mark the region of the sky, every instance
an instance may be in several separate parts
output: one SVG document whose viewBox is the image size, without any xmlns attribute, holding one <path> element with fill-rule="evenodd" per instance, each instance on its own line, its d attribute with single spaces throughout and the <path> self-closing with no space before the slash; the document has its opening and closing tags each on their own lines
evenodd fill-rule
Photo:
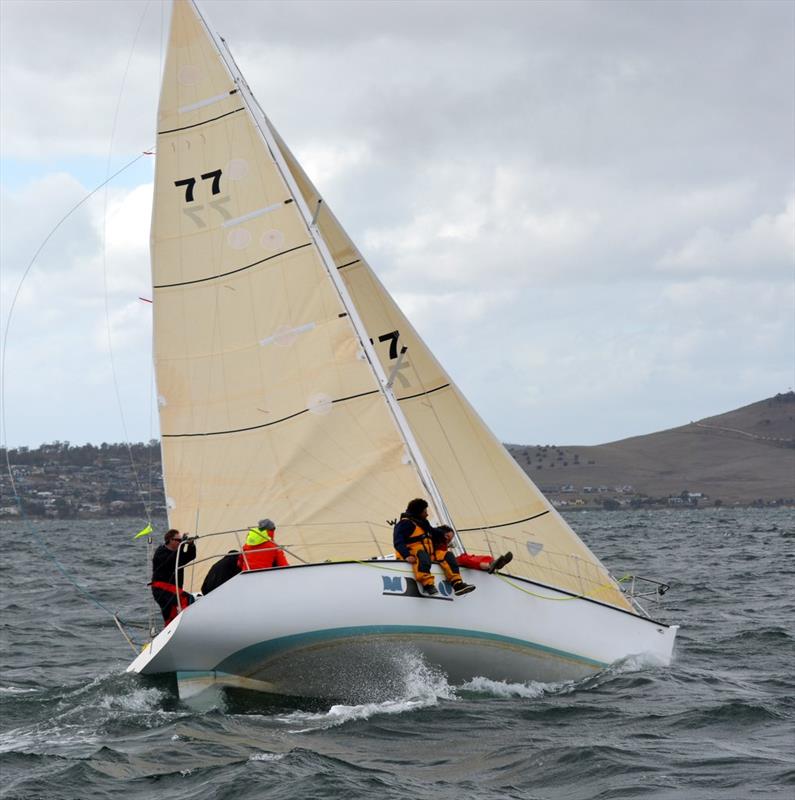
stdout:
<svg viewBox="0 0 795 800">
<path fill-rule="evenodd" d="M 200 6 L 213 27 L 224 36 L 258 100 L 379 276 L 453 378 L 502 442 L 588 446 L 665 429 L 761 400 L 795 384 L 795 2 L 703 2 L 421 2 L 204 0 Z M 155 118 L 169 4 L 142 0 L 0 1 L 1 321 L 4 335 L 3 444 L 33 446 L 55 440 L 92 443 L 147 440 L 158 435 L 151 357 L 151 289 L 148 254 Z M 53 232 L 28 272 L 34 254 L 66 214 L 115 171 L 137 158 L 134 164 L 84 202 Z"/>
</svg>

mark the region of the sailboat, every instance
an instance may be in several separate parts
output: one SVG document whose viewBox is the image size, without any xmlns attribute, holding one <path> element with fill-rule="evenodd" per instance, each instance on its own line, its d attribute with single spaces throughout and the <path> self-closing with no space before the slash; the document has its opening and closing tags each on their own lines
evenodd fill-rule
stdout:
<svg viewBox="0 0 795 800">
<path fill-rule="evenodd" d="M 264 516 L 276 520 L 289 567 L 243 572 L 183 609 L 137 656 L 127 670 L 142 674 L 175 673 L 183 698 L 214 685 L 236 686 L 287 695 L 338 697 L 365 682 L 381 684 L 407 652 L 417 654 L 457 683 L 479 676 L 500 681 L 554 681 L 581 678 L 633 654 L 646 654 L 664 665 L 671 661 L 677 627 L 650 618 L 567 524 L 481 420 L 397 306 L 256 101 L 224 41 L 210 29 L 193 0 L 174 0 L 160 100 L 151 242 L 155 365 L 169 526 L 196 534 L 197 559 L 185 568 L 185 588 L 197 594 L 208 569 L 229 551 L 239 550 L 248 529 Z M 497 574 L 464 570 L 477 592 L 457 597 L 439 572 L 435 597 L 421 595 L 409 564 L 394 557 L 391 522 L 412 498 L 427 498 L 433 522 L 453 527 L 457 552 L 515 555 L 508 567 Z"/>
</svg>

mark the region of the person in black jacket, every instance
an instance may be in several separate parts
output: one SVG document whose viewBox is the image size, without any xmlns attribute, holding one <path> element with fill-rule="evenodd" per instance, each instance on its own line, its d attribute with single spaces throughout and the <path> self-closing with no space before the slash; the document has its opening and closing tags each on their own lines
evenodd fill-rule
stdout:
<svg viewBox="0 0 795 800">
<path fill-rule="evenodd" d="M 204 580 L 201 589 L 201 593 L 205 595 L 217 588 L 240 572 L 241 568 L 238 562 L 239 554 L 237 550 L 231 550 L 211 567 Z"/>
<path fill-rule="evenodd" d="M 160 607 L 166 625 L 172 621 L 180 611 L 193 601 L 193 597 L 182 590 L 184 570 L 182 566 L 196 559 L 196 546 L 187 534 L 183 536 L 177 529 L 169 529 L 164 536 L 164 544 L 159 546 L 153 555 L 151 588 L 154 598 Z"/>
</svg>

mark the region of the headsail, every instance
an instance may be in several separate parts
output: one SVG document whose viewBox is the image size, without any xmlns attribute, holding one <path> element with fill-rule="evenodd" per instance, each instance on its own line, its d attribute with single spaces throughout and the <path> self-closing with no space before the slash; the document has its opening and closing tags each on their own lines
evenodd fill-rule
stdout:
<svg viewBox="0 0 795 800">
<path fill-rule="evenodd" d="M 415 435 L 467 552 L 499 554 L 509 549 L 515 556 L 510 572 L 631 610 L 630 605 L 607 571 L 494 436 L 432 354 L 382 284 L 340 224 L 327 204 L 321 203 L 317 222 L 371 337 L 378 343 L 377 352 L 387 373 L 398 367 L 398 376 L 392 388 Z M 308 203 L 316 207 L 321 196 L 279 135 L 276 139 Z M 397 365 L 402 348 L 406 351 Z"/>
<path fill-rule="evenodd" d="M 606 571 L 493 436 L 431 354 L 338 223 L 269 121 L 259 117 L 278 153 L 270 152 L 249 107 L 190 0 L 176 0 L 161 98 L 152 253 L 155 294 L 155 357 L 161 408 L 165 479 L 172 525 L 201 533 L 243 529 L 265 514 L 280 522 L 282 542 L 307 561 L 365 557 L 391 552 L 391 532 L 385 523 L 410 497 L 426 494 L 370 364 L 295 200 L 317 209 L 318 227 L 386 373 L 396 370 L 393 391 L 468 551 L 514 551 L 513 573 L 629 609 L 629 605 Z M 201 558 L 236 547 L 235 534 L 200 539 Z M 207 564 L 194 570 L 192 586 L 199 584 Z M 290 171 L 286 182 L 278 164 Z"/>
</svg>

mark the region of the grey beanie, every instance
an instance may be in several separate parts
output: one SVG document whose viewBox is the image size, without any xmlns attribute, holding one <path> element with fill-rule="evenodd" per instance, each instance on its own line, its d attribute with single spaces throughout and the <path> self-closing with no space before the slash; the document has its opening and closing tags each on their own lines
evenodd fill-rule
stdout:
<svg viewBox="0 0 795 800">
<path fill-rule="evenodd" d="M 275 530 L 276 526 L 272 520 L 268 518 L 263 518 L 258 523 L 258 528 L 261 530 Z"/>
</svg>

